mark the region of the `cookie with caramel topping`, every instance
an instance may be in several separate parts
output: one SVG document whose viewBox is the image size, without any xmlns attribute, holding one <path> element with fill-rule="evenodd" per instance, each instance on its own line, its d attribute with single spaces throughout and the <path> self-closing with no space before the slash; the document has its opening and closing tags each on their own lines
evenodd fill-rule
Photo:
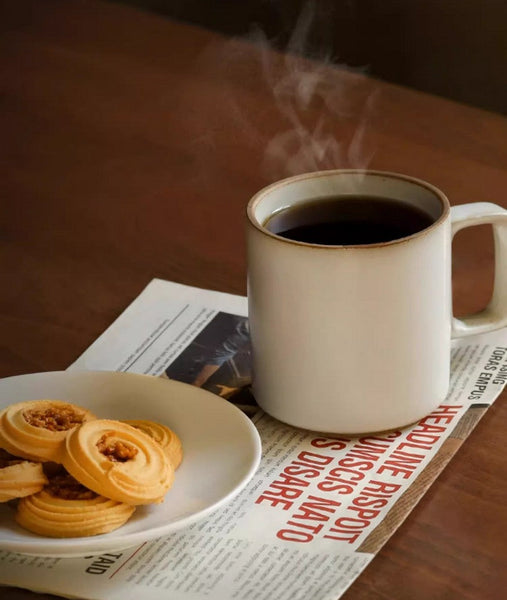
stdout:
<svg viewBox="0 0 507 600">
<path fill-rule="evenodd" d="M 0 415 L 0 447 L 5 449 L 14 455 L 33 461 L 51 461 L 61 463 L 60 454 L 64 446 L 65 439 L 69 432 L 82 424 L 95 418 L 90 411 L 67 402 L 43 399 L 22 402 L 10 405 Z"/>
<path fill-rule="evenodd" d="M 48 485 L 40 492 L 23 499 L 19 502 L 15 518 L 19 525 L 37 534 L 46 536 L 63 538 L 89 536 L 107 533 L 116 529 L 125 523 L 135 511 L 135 507 L 106 498 L 85 487 L 67 473 L 63 472 L 49 480 Z"/>
<path fill-rule="evenodd" d="M 81 483 L 96 493 L 118 501 L 133 505 L 149 504 L 162 501 L 163 497 L 172 485 L 174 477 L 174 469 L 160 445 L 144 432 L 123 422 L 106 419 L 97 419 L 85 423 L 68 434 L 65 443 L 65 451 L 62 455 L 62 462 L 67 471 Z"/>
</svg>

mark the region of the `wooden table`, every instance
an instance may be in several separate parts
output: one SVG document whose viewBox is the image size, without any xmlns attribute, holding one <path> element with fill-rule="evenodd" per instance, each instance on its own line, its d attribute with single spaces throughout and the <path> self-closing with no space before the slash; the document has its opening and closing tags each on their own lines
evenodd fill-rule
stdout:
<svg viewBox="0 0 507 600">
<path fill-rule="evenodd" d="M 1 2 L 2 132 L 2 293 L 0 298 L 2 333 L 1 376 L 66 369 L 155 277 L 245 295 L 244 210 L 249 197 L 266 183 L 296 172 L 321 168 L 358 166 L 402 172 L 428 180 L 445 191 L 454 205 L 479 200 L 507 204 L 507 121 L 502 117 L 328 67 L 285 58 L 257 45 L 223 39 L 217 35 L 114 4 L 61 0 Z M 399 599 L 498 599 L 507 587 L 507 461 L 504 444 L 507 414 L 504 392 L 424 498 L 344 597 L 348 600 Z M 454 306 L 459 315 L 483 307 L 491 292 L 493 246 L 487 226 L 459 234 L 454 245 Z M 3 588 L 2 597 L 32 599 L 32 592 Z M 322 159 L 301 157 L 317 141 Z"/>
</svg>

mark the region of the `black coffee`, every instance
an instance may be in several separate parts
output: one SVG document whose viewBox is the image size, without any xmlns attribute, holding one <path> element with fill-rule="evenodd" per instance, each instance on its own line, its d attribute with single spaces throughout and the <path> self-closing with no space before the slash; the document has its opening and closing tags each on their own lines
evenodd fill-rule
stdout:
<svg viewBox="0 0 507 600">
<path fill-rule="evenodd" d="M 323 245 L 349 245 L 372 244 L 393 241 L 413 234 L 431 225 L 435 221 L 430 215 L 418 208 L 399 201 L 378 197 L 357 195 L 316 199 L 274 213 L 264 224 L 269 231 L 283 237 L 297 241 Z"/>
</svg>

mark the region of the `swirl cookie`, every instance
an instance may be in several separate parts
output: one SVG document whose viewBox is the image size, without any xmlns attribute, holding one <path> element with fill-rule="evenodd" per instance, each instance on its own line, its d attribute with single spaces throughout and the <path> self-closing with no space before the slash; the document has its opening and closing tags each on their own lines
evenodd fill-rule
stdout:
<svg viewBox="0 0 507 600">
<path fill-rule="evenodd" d="M 65 538 L 72 537 L 91 536 L 110 532 L 123 525 L 135 511 L 135 507 L 109 499 L 97 494 L 78 483 L 68 473 L 52 478 L 44 489 L 38 493 L 20 500 L 15 517 L 17 523 L 26 529 L 43 536 Z"/>
<path fill-rule="evenodd" d="M 13 499 L 24 497 L 41 491 L 48 481 L 43 471 L 42 464 L 28 461 L 12 455 L 4 450 L 0 450 L 0 503 L 9 501 Z"/>
<path fill-rule="evenodd" d="M 168 427 L 159 423 L 147 420 L 124 420 L 123 422 L 128 424 L 146 433 L 152 438 L 161 446 L 175 470 L 178 468 L 182 460 L 183 454 L 181 441 L 177 434 Z"/>
<path fill-rule="evenodd" d="M 62 462 L 67 471 L 85 486 L 99 494 L 118 501 L 133 505 L 147 504 L 162 501 L 165 494 L 172 485 L 174 477 L 174 469 L 160 446 L 147 434 L 123 422 L 105 419 L 98 419 L 87 422 L 70 432 L 66 439 L 65 451 L 62 458 Z"/>
<path fill-rule="evenodd" d="M 60 457 L 67 434 L 81 424 L 95 418 L 90 411 L 66 402 L 45 399 L 21 402 L 8 406 L 0 415 L 0 447 L 5 449 L 12 454 L 29 460 L 61 462 Z"/>
</svg>

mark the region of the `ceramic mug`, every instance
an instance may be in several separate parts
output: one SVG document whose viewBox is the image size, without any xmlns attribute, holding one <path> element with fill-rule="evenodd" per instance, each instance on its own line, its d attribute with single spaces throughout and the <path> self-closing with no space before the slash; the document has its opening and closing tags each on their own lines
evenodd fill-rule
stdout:
<svg viewBox="0 0 507 600">
<path fill-rule="evenodd" d="M 253 393 L 258 403 L 269 415 L 289 424 L 312 430 L 347 434 L 377 431 L 401 427 L 416 421 L 432 411 L 445 399 L 449 387 L 451 338 L 485 332 L 507 325 L 507 210 L 490 203 L 475 203 L 451 207 L 447 198 L 439 189 L 423 181 L 400 174 L 371 171 L 336 170 L 304 174 L 277 182 L 258 192 L 247 206 L 248 298 L 252 354 Z M 331 197 L 340 199 L 359 195 L 394 200 L 417 207 L 430 216 L 430 224 L 410 235 L 385 242 L 356 245 L 325 245 L 287 239 L 267 228 L 266 222 L 281 210 Z M 495 244 L 495 283 L 493 296 L 487 308 L 478 314 L 459 320 L 452 316 L 451 261 L 451 237 L 462 228 L 486 223 L 493 225 Z"/>
</svg>

